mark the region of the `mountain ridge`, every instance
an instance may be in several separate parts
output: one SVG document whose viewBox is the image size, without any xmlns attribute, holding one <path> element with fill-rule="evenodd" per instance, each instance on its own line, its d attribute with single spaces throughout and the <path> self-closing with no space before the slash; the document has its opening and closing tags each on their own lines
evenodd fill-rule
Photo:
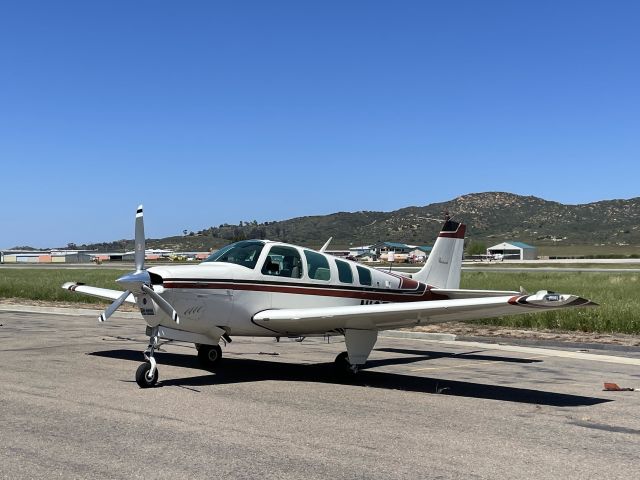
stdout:
<svg viewBox="0 0 640 480">
<path fill-rule="evenodd" d="M 244 238 L 267 238 L 318 248 L 330 237 L 334 237 L 330 249 L 374 243 L 378 241 L 394 241 L 418 245 L 431 245 L 436 237 L 446 214 L 467 224 L 467 237 L 470 241 L 491 242 L 517 240 L 533 244 L 556 243 L 575 245 L 640 245 L 640 198 L 605 200 L 583 204 L 565 204 L 536 197 L 503 192 L 481 192 L 462 195 L 451 200 L 420 206 L 410 206 L 388 212 L 370 211 L 340 212 L 324 215 L 301 216 L 285 220 L 259 223 L 255 221 L 215 226 L 182 235 L 157 239 L 147 239 L 148 248 L 170 248 L 183 251 L 209 250 Z M 133 241 L 123 240 L 75 246 L 79 248 L 96 249 L 101 251 L 133 249 Z"/>
</svg>

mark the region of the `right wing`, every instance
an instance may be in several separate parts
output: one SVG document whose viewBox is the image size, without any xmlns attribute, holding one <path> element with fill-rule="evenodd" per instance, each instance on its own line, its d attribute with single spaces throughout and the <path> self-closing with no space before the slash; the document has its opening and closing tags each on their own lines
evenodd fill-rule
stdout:
<svg viewBox="0 0 640 480">
<path fill-rule="evenodd" d="M 68 282 L 62 285 L 63 289 L 84 294 L 95 297 L 110 300 L 116 300 L 125 292 L 121 291 L 89 286 L 80 283 L 72 282 Z M 125 302 L 136 304 L 135 298 L 132 293 L 125 300 Z"/>
<path fill-rule="evenodd" d="M 431 293 L 443 295 L 449 299 L 485 298 L 489 297 L 508 296 L 516 296 L 521 295 L 525 292 L 517 291 L 509 291 L 487 290 L 454 289 L 430 288 Z"/>
<path fill-rule="evenodd" d="M 591 301 L 572 295 L 557 294 L 552 292 L 541 291 L 533 295 L 513 295 L 478 298 L 465 298 L 441 300 L 363 305 L 290 309 L 270 309 L 255 314 L 251 322 L 273 332 L 285 335 L 302 335 L 319 334 L 346 329 L 379 330 L 427 324 L 478 319 L 572 307 L 597 305 Z"/>
</svg>

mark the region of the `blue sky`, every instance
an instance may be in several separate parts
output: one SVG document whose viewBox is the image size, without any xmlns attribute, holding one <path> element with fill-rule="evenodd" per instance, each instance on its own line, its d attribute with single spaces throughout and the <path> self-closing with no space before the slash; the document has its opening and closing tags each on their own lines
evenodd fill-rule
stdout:
<svg viewBox="0 0 640 480">
<path fill-rule="evenodd" d="M 132 237 L 135 207 L 144 202 L 147 237 L 160 237 L 242 220 L 274 220 L 339 211 L 386 210 L 443 201 L 471 192 L 506 191 L 572 204 L 640 196 L 640 3 L 636 1 L 338 1 L 59 1 L 0 2 L 0 247 L 30 245 L 43 247 Z"/>
</svg>

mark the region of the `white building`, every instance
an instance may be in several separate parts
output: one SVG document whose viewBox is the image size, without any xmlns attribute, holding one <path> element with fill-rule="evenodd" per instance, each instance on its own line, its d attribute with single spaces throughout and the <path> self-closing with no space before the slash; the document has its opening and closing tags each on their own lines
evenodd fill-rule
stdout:
<svg viewBox="0 0 640 480">
<path fill-rule="evenodd" d="M 502 255 L 505 260 L 533 260 L 537 259 L 537 248 L 522 242 L 504 242 L 497 245 L 487 248 L 487 255 Z"/>
</svg>

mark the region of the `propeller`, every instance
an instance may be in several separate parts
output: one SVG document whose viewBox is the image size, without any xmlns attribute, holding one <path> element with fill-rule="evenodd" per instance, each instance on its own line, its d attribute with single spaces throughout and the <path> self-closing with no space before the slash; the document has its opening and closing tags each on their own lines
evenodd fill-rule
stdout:
<svg viewBox="0 0 640 480">
<path fill-rule="evenodd" d="M 137 207 L 135 223 L 135 234 L 134 249 L 135 271 L 124 275 L 117 279 L 116 282 L 121 284 L 127 288 L 121 296 L 112 303 L 99 317 L 99 322 L 103 322 L 111 316 L 124 302 L 130 294 L 145 294 L 149 295 L 160 309 L 172 319 L 175 323 L 179 324 L 179 318 L 178 314 L 171 304 L 154 291 L 151 285 L 151 278 L 148 272 L 144 267 L 145 253 L 145 240 L 143 214 L 143 205 Z"/>
</svg>

